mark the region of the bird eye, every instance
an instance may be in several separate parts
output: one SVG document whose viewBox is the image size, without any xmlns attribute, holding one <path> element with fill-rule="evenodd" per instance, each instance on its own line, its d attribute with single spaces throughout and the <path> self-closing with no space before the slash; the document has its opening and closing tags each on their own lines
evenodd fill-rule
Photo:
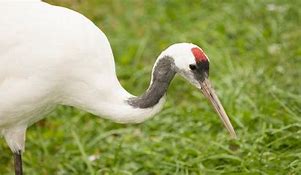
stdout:
<svg viewBox="0 0 301 175">
<path fill-rule="evenodd" d="M 190 64 L 189 67 L 191 70 L 195 70 L 196 69 L 196 65 L 192 64 Z"/>
</svg>

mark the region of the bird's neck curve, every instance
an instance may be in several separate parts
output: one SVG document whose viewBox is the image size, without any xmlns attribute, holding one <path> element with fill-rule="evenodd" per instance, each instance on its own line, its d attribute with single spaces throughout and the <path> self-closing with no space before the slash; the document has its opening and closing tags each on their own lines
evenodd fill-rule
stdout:
<svg viewBox="0 0 301 175">
<path fill-rule="evenodd" d="M 123 100 L 120 111 L 119 117 L 111 115 L 113 120 L 120 123 L 140 123 L 152 117 L 161 110 L 165 102 L 165 95 L 169 85 L 176 73 L 173 58 L 166 56 L 162 57 L 159 57 L 156 62 L 154 66 L 152 71 L 152 75 L 150 84 L 148 88 L 142 95 L 138 96 L 132 96 L 134 95 L 127 96 L 125 100 Z"/>
<path fill-rule="evenodd" d="M 103 80 L 99 79 L 87 82 L 88 86 L 81 87 L 80 90 L 76 90 L 76 92 L 81 91 L 81 94 L 77 93 L 71 95 L 71 99 L 65 99 L 64 104 L 77 107 L 94 114 L 114 121 L 118 123 L 140 123 L 153 116 L 161 110 L 165 102 L 165 94 L 171 81 L 176 73 L 173 58 L 166 56 L 159 57 L 153 68 L 151 81 L 147 90 L 141 96 L 135 96 L 126 91 L 121 85 L 116 76 L 105 88 L 104 85 Z"/>
<path fill-rule="evenodd" d="M 148 89 L 142 95 L 135 97 L 129 98 L 127 101 L 128 104 L 135 108 L 145 109 L 150 108 L 152 108 L 157 105 L 159 105 L 162 103 L 159 103 L 161 99 L 165 97 L 165 95 L 170 83 L 174 76 L 176 72 L 174 68 L 174 62 L 172 58 L 167 56 L 162 57 L 158 59 L 155 64 L 153 68 L 151 80 L 151 82 Z"/>
</svg>

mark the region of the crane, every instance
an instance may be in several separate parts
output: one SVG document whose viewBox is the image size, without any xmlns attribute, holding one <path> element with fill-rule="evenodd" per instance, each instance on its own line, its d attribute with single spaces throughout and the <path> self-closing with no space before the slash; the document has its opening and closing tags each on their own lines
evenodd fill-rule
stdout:
<svg viewBox="0 0 301 175">
<path fill-rule="evenodd" d="M 167 90 L 170 83 L 176 74 L 180 75 L 204 94 L 212 104 L 231 136 L 236 137 L 235 132 L 225 111 L 213 89 L 208 78 L 209 74 L 209 58 L 199 46 L 189 43 L 177 43 L 168 47 L 158 56 L 152 70 L 150 86 L 141 96 L 135 96 L 126 91 L 121 85 L 116 77 L 114 58 L 110 44 L 105 34 L 87 18 L 80 14 L 69 9 L 48 4 L 39 0 L 0 0 L 0 113 L 0 133 L 5 139 L 14 155 L 15 169 L 15 174 L 19 175 L 23 174 L 21 154 L 24 150 L 26 129 L 31 125 L 44 117 L 58 105 L 66 105 L 76 107 L 101 117 L 109 119 L 119 123 L 139 123 L 144 121 L 159 112 L 164 104 Z"/>
</svg>

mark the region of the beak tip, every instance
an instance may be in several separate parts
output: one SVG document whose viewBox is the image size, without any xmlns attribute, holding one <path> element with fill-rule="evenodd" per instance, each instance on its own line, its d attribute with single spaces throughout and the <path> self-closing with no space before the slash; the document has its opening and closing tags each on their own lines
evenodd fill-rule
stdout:
<svg viewBox="0 0 301 175">
<path fill-rule="evenodd" d="M 224 125 L 228 131 L 232 139 L 237 139 L 237 136 L 233 127 L 228 116 L 225 111 L 222 105 L 214 91 L 209 80 L 208 79 L 204 79 L 206 80 L 200 83 L 201 87 L 201 91 L 207 98 L 211 103 L 218 114 Z"/>
<path fill-rule="evenodd" d="M 235 140 L 238 139 L 237 134 L 235 132 L 231 134 L 231 138 Z"/>
</svg>

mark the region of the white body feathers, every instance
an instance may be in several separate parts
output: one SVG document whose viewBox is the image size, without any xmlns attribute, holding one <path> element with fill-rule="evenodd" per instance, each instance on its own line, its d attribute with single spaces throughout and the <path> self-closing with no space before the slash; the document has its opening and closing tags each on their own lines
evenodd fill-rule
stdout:
<svg viewBox="0 0 301 175">
<path fill-rule="evenodd" d="M 29 2 L 13 1 L 1 1 L 0 2 L 0 53 L 0 131 L 5 137 L 12 151 L 23 150 L 24 144 L 24 136 L 26 128 L 30 125 L 43 117 L 54 108 L 57 104 L 61 104 L 79 107 L 90 112 L 122 123 L 141 122 L 153 115 L 160 110 L 164 100 L 162 99 L 159 104 L 152 108 L 144 109 L 135 108 L 125 103 L 126 99 L 133 96 L 122 88 L 116 76 L 113 56 L 110 45 L 105 35 L 89 20 L 80 14 L 71 10 L 65 8 L 53 6 L 42 2 L 30 0 L 22 0 Z"/>
<path fill-rule="evenodd" d="M 139 123 L 149 118 L 161 110 L 165 100 L 164 95 L 156 105 L 146 108 L 136 108 L 128 104 L 126 100 L 134 96 L 127 92 L 120 84 L 116 76 L 114 59 L 110 45 L 105 35 L 89 20 L 80 14 L 68 9 L 47 4 L 38 0 L 0 0 L 0 100 L 0 134 L 4 135 L 7 142 L 13 152 L 23 151 L 24 147 L 26 127 L 39 120 L 60 104 L 78 107 L 99 116 L 107 118 L 120 123 Z M 171 46 L 161 53 L 156 62 L 165 56 L 173 57 L 176 67 L 176 71 L 193 84 L 198 86 L 188 65 L 196 62 L 190 48 L 199 47 L 193 44 L 182 43 Z"/>
</svg>

